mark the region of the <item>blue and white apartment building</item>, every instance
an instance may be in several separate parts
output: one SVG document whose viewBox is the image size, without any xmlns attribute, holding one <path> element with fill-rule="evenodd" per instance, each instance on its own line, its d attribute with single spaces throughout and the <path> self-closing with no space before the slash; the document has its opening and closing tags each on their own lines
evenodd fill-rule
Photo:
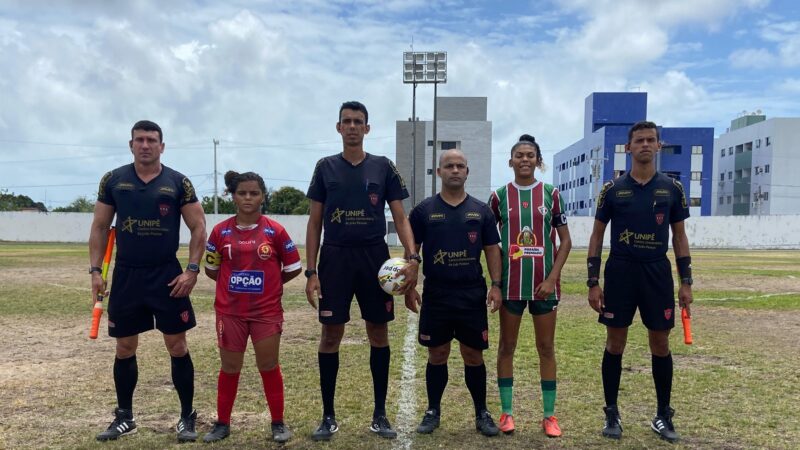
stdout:
<svg viewBox="0 0 800 450">
<path fill-rule="evenodd" d="M 647 93 L 606 93 L 594 92 L 586 98 L 584 116 L 584 138 L 560 151 L 553 158 L 553 183 L 562 193 L 568 215 L 583 216 L 594 216 L 596 199 L 604 183 L 623 174 L 631 168 L 631 158 L 625 151 L 628 131 L 634 123 L 647 119 Z M 656 157 L 657 170 L 682 181 L 690 207 L 690 214 L 695 216 L 712 214 L 712 171 L 714 151 L 714 127 L 659 127 L 662 148 Z"/>
</svg>

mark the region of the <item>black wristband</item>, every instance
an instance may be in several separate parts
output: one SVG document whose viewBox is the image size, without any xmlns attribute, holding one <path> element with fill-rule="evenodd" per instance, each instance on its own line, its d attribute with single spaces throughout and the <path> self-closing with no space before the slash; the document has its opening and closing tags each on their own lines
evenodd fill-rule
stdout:
<svg viewBox="0 0 800 450">
<path fill-rule="evenodd" d="M 691 260 L 691 256 L 683 256 L 685 257 L 680 257 L 676 259 L 676 264 L 680 279 L 692 278 Z"/>
<path fill-rule="evenodd" d="M 502 282 L 500 281 L 492 280 L 491 282 L 491 286 L 501 288 L 502 286 Z"/>
<path fill-rule="evenodd" d="M 588 279 L 599 279 L 601 262 L 601 257 L 598 256 L 594 257 L 587 257 L 587 263 Z"/>
</svg>

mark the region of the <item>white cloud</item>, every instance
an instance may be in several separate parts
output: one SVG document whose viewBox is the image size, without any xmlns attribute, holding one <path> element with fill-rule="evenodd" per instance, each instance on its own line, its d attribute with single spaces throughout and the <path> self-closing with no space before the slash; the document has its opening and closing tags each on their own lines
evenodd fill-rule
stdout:
<svg viewBox="0 0 800 450">
<path fill-rule="evenodd" d="M 736 68 L 741 68 L 768 69 L 777 62 L 777 57 L 768 50 L 761 48 L 757 49 L 750 48 L 733 51 L 729 56 L 729 60 L 732 66 Z"/>
</svg>

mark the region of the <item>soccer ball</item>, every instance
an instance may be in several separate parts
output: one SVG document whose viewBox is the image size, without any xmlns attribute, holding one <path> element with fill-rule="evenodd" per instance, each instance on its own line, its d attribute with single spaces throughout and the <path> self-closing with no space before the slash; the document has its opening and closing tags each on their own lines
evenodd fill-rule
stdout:
<svg viewBox="0 0 800 450">
<path fill-rule="evenodd" d="M 399 275 L 399 273 L 407 264 L 407 260 L 397 257 L 395 258 L 391 258 L 383 263 L 378 273 L 378 281 L 384 291 L 392 296 L 400 295 L 400 287 L 405 279 L 405 275 Z"/>
</svg>

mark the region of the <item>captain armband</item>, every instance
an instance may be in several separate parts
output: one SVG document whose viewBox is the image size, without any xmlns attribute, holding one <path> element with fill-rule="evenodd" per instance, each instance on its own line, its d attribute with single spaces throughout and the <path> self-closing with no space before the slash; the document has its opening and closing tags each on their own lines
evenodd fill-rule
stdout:
<svg viewBox="0 0 800 450">
<path fill-rule="evenodd" d="M 692 279 L 691 256 L 683 256 L 685 257 L 680 257 L 676 259 L 676 263 L 679 276 L 682 279 Z"/>
<path fill-rule="evenodd" d="M 221 264 L 222 256 L 220 253 L 214 252 L 206 252 L 205 259 L 205 266 L 213 270 L 215 270 L 219 268 Z"/>
</svg>

